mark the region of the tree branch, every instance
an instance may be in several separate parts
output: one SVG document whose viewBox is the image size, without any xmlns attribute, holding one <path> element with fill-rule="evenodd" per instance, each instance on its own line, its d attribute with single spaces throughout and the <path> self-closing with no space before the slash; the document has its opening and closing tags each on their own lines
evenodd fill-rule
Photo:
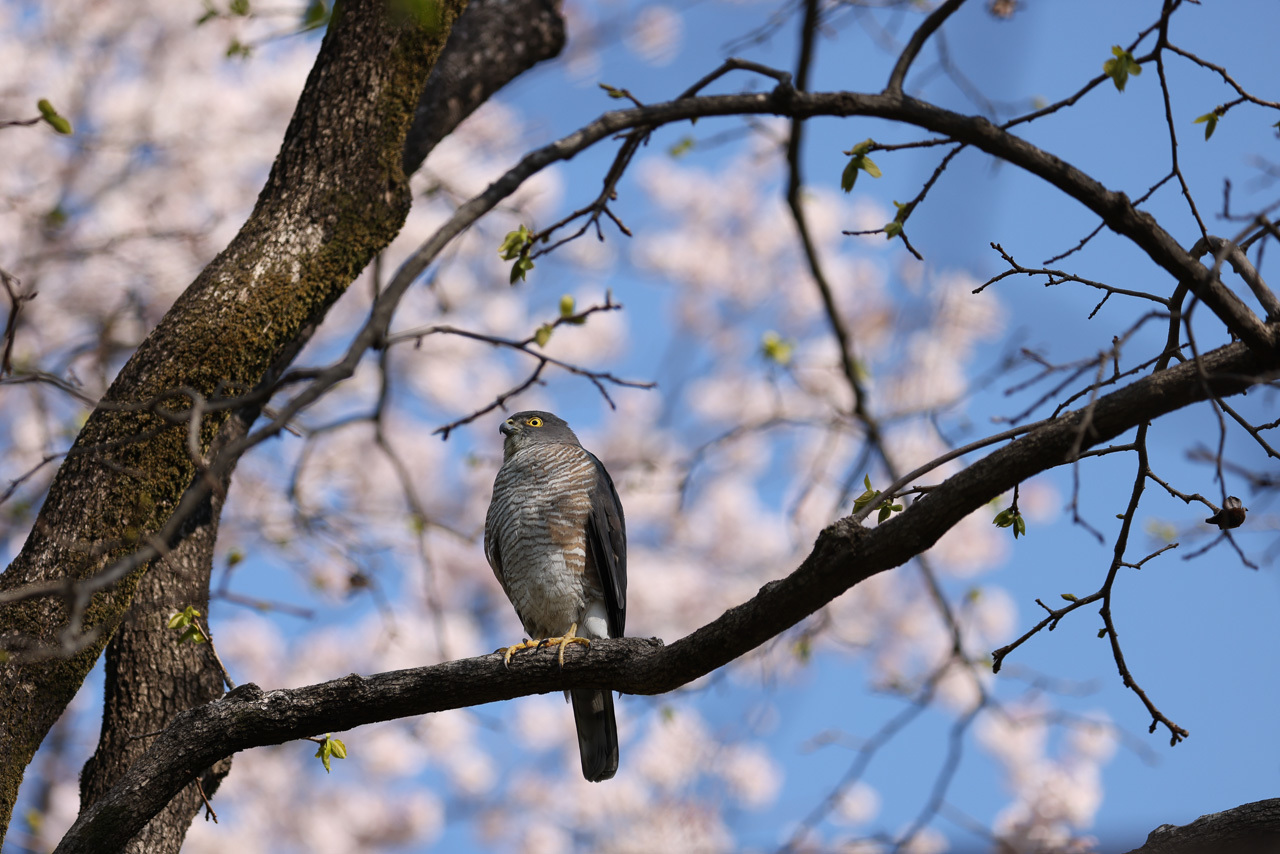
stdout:
<svg viewBox="0 0 1280 854">
<path fill-rule="evenodd" d="M 889 94 L 901 94 L 906 75 L 928 38 L 941 26 L 943 22 L 963 4 L 966 0 L 948 0 L 929 14 L 913 34 L 897 60 L 886 85 L 885 92 Z"/>
<path fill-rule="evenodd" d="M 546 0 L 472 0 L 455 25 L 439 61 L 428 78 L 404 147 L 403 169 L 407 175 L 416 172 L 430 151 L 469 115 L 497 91 L 538 63 L 559 54 L 565 42 L 564 22 L 554 5 Z"/>
<path fill-rule="evenodd" d="M 959 521 L 997 495 L 1038 472 L 1069 462 L 1073 451 L 1105 442 L 1140 424 L 1213 395 L 1231 395 L 1247 388 L 1262 374 L 1280 369 L 1280 350 L 1272 350 L 1264 359 L 1239 342 L 1142 379 L 1043 425 L 958 472 L 886 523 L 868 530 L 845 518 L 824 530 L 801 566 L 783 579 L 766 584 L 755 597 L 669 646 L 636 638 L 595 642 L 589 652 L 569 652 L 563 672 L 556 669 L 554 653 L 524 656 L 516 667 L 506 671 L 501 656 L 491 655 L 363 678 L 355 675 L 317 686 L 266 692 L 247 684 L 216 703 L 183 712 L 111 791 L 81 815 L 57 851 L 86 852 L 117 849 L 200 770 L 236 751 L 379 721 L 578 687 L 606 687 L 626 693 L 657 694 L 672 690 L 721 667 L 791 627 L 861 581 L 902 564 L 929 548 Z"/>
<path fill-rule="evenodd" d="M 1137 208 L 1124 193 L 1109 190 L 1097 180 L 1054 155 L 981 118 L 952 112 L 903 95 L 843 92 L 807 93 L 783 82 L 768 93 L 701 96 L 610 112 L 571 134 L 530 153 L 480 195 L 461 206 L 451 219 L 406 261 L 387 289 L 401 292 L 426 269 L 455 236 L 510 195 L 532 175 L 622 131 L 715 116 L 770 114 L 800 119 L 818 116 L 871 116 L 907 123 L 973 146 L 1035 174 L 1098 214 L 1114 232 L 1130 239 L 1177 282 L 1186 284 L 1219 318 L 1234 335 L 1260 351 L 1270 351 L 1278 335 L 1163 229 L 1150 214 Z"/>
<path fill-rule="evenodd" d="M 1277 854 L 1280 850 L 1280 799 L 1270 799 L 1242 805 L 1228 810 L 1203 816 L 1184 826 L 1164 825 L 1152 831 L 1143 845 L 1127 854 L 1218 854 L 1229 851 L 1244 852 L 1251 854 Z"/>
</svg>

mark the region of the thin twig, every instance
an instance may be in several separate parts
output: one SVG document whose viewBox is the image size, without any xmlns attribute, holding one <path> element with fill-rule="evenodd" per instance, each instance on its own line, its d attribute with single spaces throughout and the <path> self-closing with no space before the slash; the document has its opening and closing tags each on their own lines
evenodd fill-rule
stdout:
<svg viewBox="0 0 1280 854">
<path fill-rule="evenodd" d="M 206 821 L 212 819 L 215 824 L 218 823 L 218 818 L 216 813 L 213 809 L 209 800 L 203 788 L 200 776 L 196 776 L 194 780 L 195 785 L 200 796 L 206 811 L 205 816 Z"/>
</svg>

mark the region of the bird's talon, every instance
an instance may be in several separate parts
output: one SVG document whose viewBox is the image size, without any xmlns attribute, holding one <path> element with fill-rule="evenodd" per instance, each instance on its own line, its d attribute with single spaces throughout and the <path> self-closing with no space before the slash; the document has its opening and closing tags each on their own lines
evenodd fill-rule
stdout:
<svg viewBox="0 0 1280 854">
<path fill-rule="evenodd" d="M 515 652 L 537 646 L 537 645 L 526 638 L 519 643 L 496 651 L 504 654 L 504 668 L 509 669 L 511 659 Z"/>
<path fill-rule="evenodd" d="M 573 635 L 560 638 L 558 658 L 559 666 L 563 670 L 565 649 L 569 643 L 576 643 L 584 645 L 589 649 L 590 645 L 590 639 Z"/>
</svg>

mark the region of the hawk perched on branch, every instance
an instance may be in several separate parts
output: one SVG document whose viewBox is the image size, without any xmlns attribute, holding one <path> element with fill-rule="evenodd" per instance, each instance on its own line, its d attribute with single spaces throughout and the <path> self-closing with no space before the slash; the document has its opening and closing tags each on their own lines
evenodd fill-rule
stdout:
<svg viewBox="0 0 1280 854">
<path fill-rule="evenodd" d="M 561 666 L 568 643 L 589 644 L 589 639 L 622 637 L 626 610 L 626 536 L 623 509 L 612 480 L 600 461 L 583 447 L 565 421 L 545 411 L 522 411 L 505 420 L 499 431 L 505 436 L 503 463 L 497 475 L 486 521 L 484 552 L 531 640 L 505 649 L 507 663 L 516 650 L 558 644 Z M 612 692 L 606 690 L 578 689 L 570 691 L 584 777 L 594 782 L 613 778 L 618 766 L 618 743 Z"/>
</svg>

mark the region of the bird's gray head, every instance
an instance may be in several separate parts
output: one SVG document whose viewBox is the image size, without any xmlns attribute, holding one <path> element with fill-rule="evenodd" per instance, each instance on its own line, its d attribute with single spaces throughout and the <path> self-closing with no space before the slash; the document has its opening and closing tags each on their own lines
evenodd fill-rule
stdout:
<svg viewBox="0 0 1280 854">
<path fill-rule="evenodd" d="M 523 411 L 513 415 L 505 420 L 498 430 L 505 436 L 504 447 L 504 459 L 528 445 L 557 444 L 580 445 L 579 440 L 565 421 L 554 414 L 543 411 Z"/>
</svg>

